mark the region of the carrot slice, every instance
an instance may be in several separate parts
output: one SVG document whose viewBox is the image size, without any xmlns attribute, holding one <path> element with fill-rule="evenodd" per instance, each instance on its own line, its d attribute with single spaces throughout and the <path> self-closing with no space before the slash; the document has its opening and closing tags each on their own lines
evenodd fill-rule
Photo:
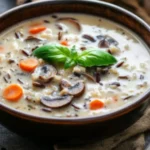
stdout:
<svg viewBox="0 0 150 150">
<path fill-rule="evenodd" d="M 21 69 L 25 71 L 30 72 L 34 71 L 34 70 L 38 65 L 38 60 L 34 58 L 27 58 L 29 59 L 21 60 L 19 64 L 19 65 Z"/>
<path fill-rule="evenodd" d="M 30 34 L 37 34 L 47 29 L 46 28 L 45 26 L 34 26 L 36 27 L 32 27 L 29 31 Z"/>
<path fill-rule="evenodd" d="M 104 103 L 102 101 L 98 100 L 92 100 L 94 101 L 90 102 L 90 109 L 92 110 L 96 110 L 104 107 Z"/>
<path fill-rule="evenodd" d="M 60 44 L 66 46 L 70 45 L 68 43 L 68 41 L 64 40 L 66 41 L 61 41 Z"/>
<path fill-rule="evenodd" d="M 21 98 L 23 94 L 23 90 L 22 89 L 19 85 L 15 84 L 12 84 L 10 85 L 4 89 L 3 93 L 3 97 L 7 100 L 9 101 L 16 102 Z"/>
</svg>

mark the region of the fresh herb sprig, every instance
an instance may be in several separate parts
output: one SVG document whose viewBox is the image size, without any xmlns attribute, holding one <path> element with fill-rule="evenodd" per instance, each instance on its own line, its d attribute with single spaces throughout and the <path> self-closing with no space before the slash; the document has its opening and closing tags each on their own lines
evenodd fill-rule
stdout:
<svg viewBox="0 0 150 150">
<path fill-rule="evenodd" d="M 101 50 L 97 48 L 98 49 L 88 49 L 84 51 L 80 52 L 77 52 L 75 46 L 73 46 L 70 50 L 68 47 L 57 45 L 53 45 L 53 44 L 51 45 L 45 45 L 38 48 L 33 51 L 33 55 L 44 60 L 48 62 L 59 62 L 64 63 L 64 68 L 66 69 L 76 65 L 80 65 L 84 67 L 101 66 L 108 66 L 116 63 L 117 61 L 115 57 L 108 53 Z"/>
</svg>

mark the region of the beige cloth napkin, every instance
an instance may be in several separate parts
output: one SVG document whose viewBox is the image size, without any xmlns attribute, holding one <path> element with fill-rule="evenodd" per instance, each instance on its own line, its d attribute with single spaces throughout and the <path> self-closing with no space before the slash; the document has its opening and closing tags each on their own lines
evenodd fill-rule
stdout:
<svg viewBox="0 0 150 150">
<path fill-rule="evenodd" d="M 86 140 L 84 145 L 80 145 L 78 146 L 74 146 L 76 142 L 77 144 L 78 145 L 78 141 L 73 141 L 69 141 L 69 147 L 67 143 L 59 144 L 55 144 L 54 147 L 55 150 L 144 150 L 145 143 L 144 132 L 150 130 L 150 106 L 149 106 L 144 113 L 144 115 L 136 122 L 131 126 L 122 132 L 111 137 L 103 140 L 98 140 L 93 143 L 91 143 L 89 144 Z M 17 0 L 17 5 L 22 4 L 26 2 L 37 1 L 39 0 Z M 118 0 L 105 0 L 108 1 L 113 2 Z M 137 0 L 134 0 L 134 2 L 130 0 L 132 4 Z M 125 0 L 120 0 L 123 1 Z M 141 11 L 141 8 L 140 9 Z M 142 14 L 143 16 L 143 13 Z"/>
<path fill-rule="evenodd" d="M 55 150 L 144 150 L 145 142 L 144 136 L 144 132 L 150 130 L 150 106 L 149 106 L 144 113 L 144 115 L 136 122 L 131 126 L 122 132 L 111 137 L 103 140 L 98 140 L 93 143 L 89 144 L 86 143 L 86 141 L 85 141 L 85 145 L 75 146 L 77 147 L 72 146 L 68 147 L 66 143 L 62 144 L 57 144 L 53 147 L 55 147 Z M 74 141 L 69 141 L 69 145 L 74 145 Z"/>
</svg>

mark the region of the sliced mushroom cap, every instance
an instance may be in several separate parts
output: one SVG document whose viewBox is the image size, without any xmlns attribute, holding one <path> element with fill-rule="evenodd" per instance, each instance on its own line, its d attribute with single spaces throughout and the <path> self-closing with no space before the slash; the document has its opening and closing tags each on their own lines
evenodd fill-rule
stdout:
<svg viewBox="0 0 150 150">
<path fill-rule="evenodd" d="M 69 17 L 61 17 L 63 18 L 59 18 L 55 21 L 57 22 L 62 21 L 66 21 L 72 24 L 76 27 L 79 32 L 81 31 L 81 26 L 77 19 Z"/>
<path fill-rule="evenodd" d="M 50 81 L 57 73 L 57 70 L 51 65 L 45 65 L 37 67 L 32 75 L 32 79 L 35 81 L 42 82 L 42 83 L 46 83 Z"/>
<path fill-rule="evenodd" d="M 105 39 L 110 45 L 115 45 L 116 47 L 119 43 L 113 38 L 109 36 L 106 36 Z"/>
<path fill-rule="evenodd" d="M 45 88 L 45 85 L 43 83 L 35 82 L 34 82 L 31 84 L 35 87 L 41 88 Z"/>
<path fill-rule="evenodd" d="M 72 85 L 66 80 L 62 79 L 60 83 L 60 88 L 62 89 L 70 87 Z"/>
<path fill-rule="evenodd" d="M 74 72 L 74 75 L 79 76 L 83 75 L 84 76 L 89 80 L 93 82 L 96 82 L 93 76 L 85 72 Z"/>
<path fill-rule="evenodd" d="M 104 39 L 105 40 L 100 40 L 98 44 L 98 47 L 101 48 L 109 48 L 110 45 L 109 42 Z"/>
<path fill-rule="evenodd" d="M 92 42 L 96 42 L 95 38 L 93 36 L 86 34 L 85 34 L 81 36 L 83 37 L 83 38 L 88 40 Z"/>
<path fill-rule="evenodd" d="M 79 77 L 82 75 L 86 77 L 88 79 L 94 82 L 95 82 L 95 80 L 93 76 L 86 72 L 86 68 L 79 66 L 75 66 L 73 70 L 73 74 Z"/>
<path fill-rule="evenodd" d="M 42 39 L 32 36 L 28 36 L 25 40 L 27 42 L 34 42 L 32 41 L 37 42 L 42 41 Z"/>
<path fill-rule="evenodd" d="M 84 92 L 85 88 L 85 84 L 82 82 L 78 82 L 74 85 L 69 87 L 67 92 L 69 95 L 78 96 L 79 96 Z"/>
<path fill-rule="evenodd" d="M 74 96 L 66 95 L 65 96 L 51 97 L 46 96 L 42 97 L 41 98 L 41 103 L 47 107 L 54 108 L 59 108 L 67 105 L 72 101 L 73 97 Z"/>
<path fill-rule="evenodd" d="M 97 39 L 99 39 L 98 47 L 103 48 L 107 48 L 111 45 L 117 46 L 119 43 L 113 38 L 109 36 L 105 35 L 99 35 L 98 34 Z"/>
<path fill-rule="evenodd" d="M 98 35 L 96 36 L 99 41 L 100 39 L 100 41 L 105 39 L 105 36 L 103 35 Z"/>
</svg>

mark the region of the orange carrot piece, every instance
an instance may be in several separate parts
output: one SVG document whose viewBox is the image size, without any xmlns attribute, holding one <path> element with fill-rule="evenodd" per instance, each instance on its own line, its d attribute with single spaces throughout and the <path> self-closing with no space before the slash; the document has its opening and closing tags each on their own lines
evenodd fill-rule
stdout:
<svg viewBox="0 0 150 150">
<path fill-rule="evenodd" d="M 38 65 L 38 60 L 34 58 L 27 58 L 29 59 L 21 60 L 19 64 L 19 65 L 21 69 L 25 71 L 30 72 L 34 71 L 34 70 Z"/>
<path fill-rule="evenodd" d="M 60 44 L 66 46 L 70 45 L 68 43 L 68 41 L 64 40 L 66 41 L 61 41 Z"/>
<path fill-rule="evenodd" d="M 102 101 L 98 100 L 94 100 L 90 102 L 90 108 L 91 110 L 95 110 L 100 109 L 104 107 L 104 103 Z"/>
<path fill-rule="evenodd" d="M 30 34 L 37 34 L 47 29 L 46 28 L 45 26 L 34 26 L 36 27 L 32 27 L 29 31 Z"/>
<path fill-rule="evenodd" d="M 21 98 L 23 94 L 23 90 L 19 85 L 15 84 L 12 84 L 10 85 L 4 89 L 3 94 L 4 99 L 5 99 L 12 102 L 16 102 Z"/>
</svg>

